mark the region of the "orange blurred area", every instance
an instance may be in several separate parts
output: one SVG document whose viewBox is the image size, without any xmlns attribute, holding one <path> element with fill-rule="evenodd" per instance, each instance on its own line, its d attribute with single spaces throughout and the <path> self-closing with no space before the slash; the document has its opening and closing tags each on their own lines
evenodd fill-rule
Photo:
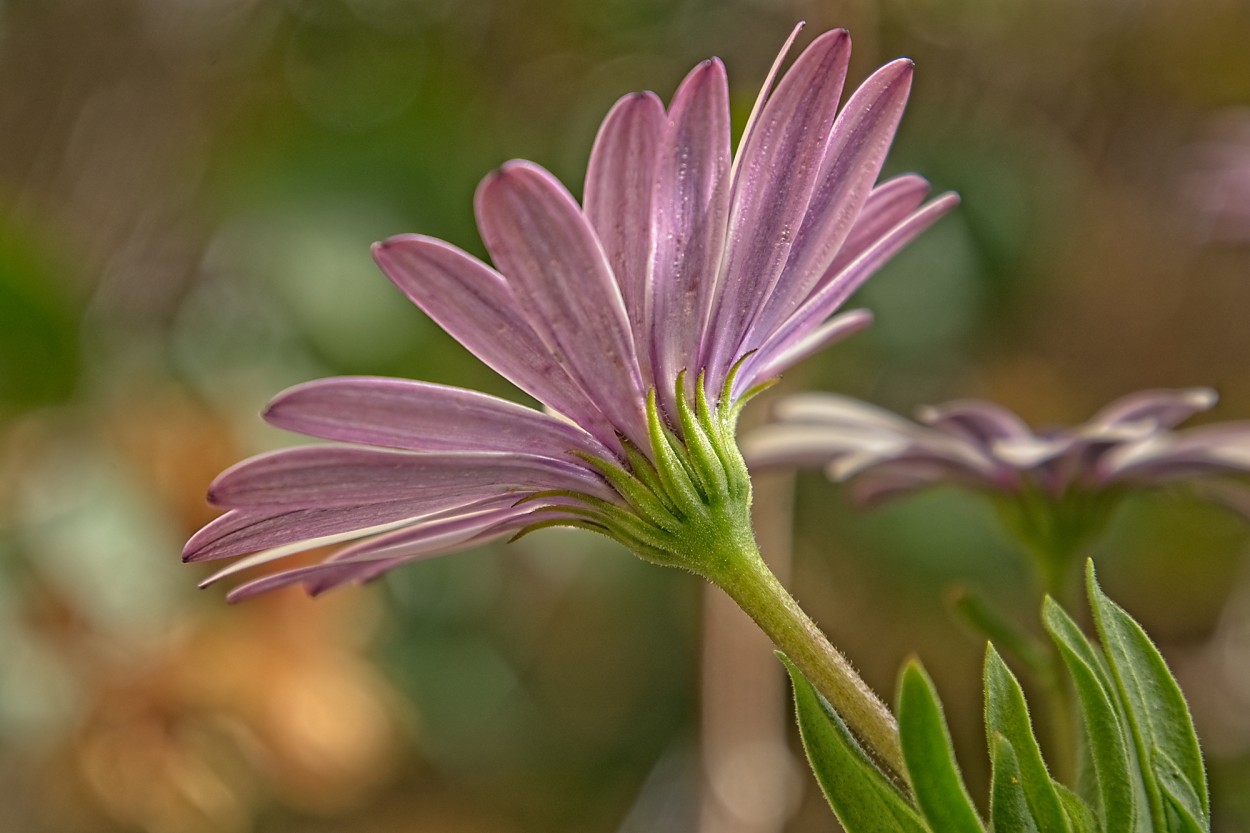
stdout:
<svg viewBox="0 0 1250 833">
<path fill-rule="evenodd" d="M 875 327 L 789 373 L 779 390 L 837 390 L 901 411 L 963 395 L 997 399 L 1038 425 L 1080 422 L 1109 399 L 1142 387 L 1213 385 L 1223 396 L 1211 419 L 1250 419 L 1250 139 L 1244 127 L 1250 100 L 1250 6 L 1240 0 L 923 1 L 611 0 L 0 0 L 0 829 L 37 833 L 287 833 L 324 830 L 370 833 L 689 833 L 720 790 L 749 773 L 731 751 L 710 780 L 699 754 L 735 719 L 708 719 L 725 699 L 774 704 L 781 667 L 731 659 L 738 643 L 704 639 L 701 588 L 692 577 L 643 564 L 598 538 L 563 530 L 415 566 L 366 587 L 310 600 L 293 591 L 230 607 L 221 588 L 195 589 L 211 569 L 179 563 L 182 542 L 216 513 L 203 499 L 214 474 L 247 455 L 298 441 L 266 427 L 256 414 L 286 385 L 333 374 L 404 375 L 522 398 L 413 308 L 371 264 L 369 243 L 400 231 L 430 234 L 482 254 L 470 207 L 477 180 L 510 157 L 535 159 L 578 192 L 598 122 L 620 94 L 650 87 L 666 99 L 691 65 L 712 54 L 726 60 L 739 130 L 776 51 L 796 19 L 853 33 L 852 81 L 899 54 L 917 60 L 916 87 L 886 172 L 917 171 L 963 196 L 961 208 L 874 278 L 852 303 L 875 311 Z M 979 711 L 981 646 L 942 607 L 950 587 L 973 587 L 1009 609 L 1033 603 L 1020 560 L 987 511 L 972 499 L 945 491 L 865 515 L 817 474 L 798 475 L 795 501 L 763 502 L 770 519 L 794 530 L 791 587 L 877 690 L 889 694 L 904 656 L 919 653 L 943 694 L 965 768 L 975 786 L 987 773 Z M 1211 497 L 1179 489 L 1130 503 L 1097 553 L 1103 585 L 1149 628 L 1180 675 L 1207 743 L 1219 830 L 1250 830 L 1250 574 L 1246 518 Z M 834 822 L 806 773 L 790 774 L 723 800 L 724 833 L 828 831 Z M 758 683 L 730 676 L 733 696 L 701 705 L 701 666 L 778 676 Z M 761 760 L 784 761 L 786 714 L 759 718 Z"/>
</svg>

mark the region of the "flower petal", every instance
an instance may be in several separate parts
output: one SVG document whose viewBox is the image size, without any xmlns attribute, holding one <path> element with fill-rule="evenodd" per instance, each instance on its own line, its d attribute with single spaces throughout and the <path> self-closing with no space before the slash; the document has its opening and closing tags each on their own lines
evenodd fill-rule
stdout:
<svg viewBox="0 0 1250 833">
<path fill-rule="evenodd" d="M 1218 400 L 1218 394 L 1211 388 L 1189 388 L 1176 390 L 1159 389 L 1139 391 L 1114 401 L 1102 409 L 1089 420 L 1087 426 L 1103 428 L 1130 423 L 1141 423 L 1146 431 L 1169 429 L 1197 414 L 1210 409 Z"/>
<path fill-rule="evenodd" d="M 981 400 L 966 399 L 952 401 L 934 406 L 923 406 L 916 412 L 920 421 L 946 433 L 963 438 L 986 448 L 991 447 L 995 442 L 1014 441 L 1024 444 L 1034 441 L 1039 441 L 1030 428 L 1017 414 L 995 403 Z"/>
<path fill-rule="evenodd" d="M 835 274 L 822 279 L 820 286 L 794 313 L 769 336 L 769 342 L 790 344 L 800 339 L 823 322 L 870 277 L 900 250 L 958 204 L 958 196 L 948 193 L 936 199 L 892 228 L 851 262 L 845 265 Z"/>
<path fill-rule="evenodd" d="M 530 326 L 503 277 L 473 257 L 443 241 L 418 235 L 400 235 L 374 245 L 373 254 L 382 271 L 420 308 L 467 349 L 522 390 L 576 422 L 607 445 L 615 445 L 615 430 Z"/>
<path fill-rule="evenodd" d="M 807 463 L 826 462 L 832 475 L 838 479 L 846 479 L 866 469 L 888 462 L 942 467 L 953 474 L 970 474 L 998 481 L 1003 468 L 982 449 L 966 441 L 913 423 L 889 411 L 853 398 L 832 394 L 799 394 L 782 399 L 774 408 L 779 421 L 749 434 L 743 439 L 743 454 L 750 464 L 757 461 Z"/>
<path fill-rule="evenodd" d="M 588 434 L 565 421 L 524 406 L 474 391 L 411 380 L 373 377 L 337 377 L 300 384 L 279 394 L 267 407 L 263 417 L 276 427 L 327 440 L 425 452 L 504 451 L 562 459 L 572 449 L 602 457 L 611 453 Z"/>
<path fill-rule="evenodd" d="M 758 352 L 758 362 L 748 361 L 735 379 L 735 391 L 745 391 L 760 381 L 775 378 L 800 361 L 870 326 L 874 317 L 869 310 L 850 310 L 833 317 L 799 339 L 789 344 L 769 345 Z"/>
<path fill-rule="evenodd" d="M 834 276 L 892 228 L 921 206 L 930 189 L 929 183 L 924 178 L 914 174 L 905 174 L 883 182 L 872 190 L 841 248 L 825 274 L 829 277 Z M 812 288 L 813 293 L 820 286 L 819 282 Z"/>
<path fill-rule="evenodd" d="M 354 558 L 343 557 L 348 551 L 339 552 L 331 559 L 315 564 L 282 571 L 261 577 L 240 585 L 227 594 L 227 600 L 233 602 L 296 583 L 304 583 L 312 593 L 348 582 L 368 580 L 400 565 L 452 553 L 480 542 L 483 534 L 498 529 L 499 536 L 511 530 L 503 524 L 529 512 L 506 508 L 472 512 L 434 520 L 379 537 L 353 548 Z M 206 585 L 237 573 L 234 564 L 204 581 Z"/>
<path fill-rule="evenodd" d="M 506 494 L 518 497 L 535 490 L 570 489 L 610 498 L 612 493 L 600 478 L 582 465 L 533 455 L 496 452 L 414 454 L 344 446 L 303 446 L 260 455 L 235 465 L 218 476 L 209 489 L 209 501 L 227 508 L 284 506 L 318 508 L 357 505 L 405 498 L 424 508 L 416 514 L 441 510 L 477 498 Z"/>
<path fill-rule="evenodd" d="M 697 377 L 707 319 L 715 296 L 717 273 L 724 246 L 728 208 L 731 149 L 727 79 L 721 61 L 712 58 L 692 70 L 674 96 L 662 140 L 654 196 L 653 322 L 649 333 L 657 392 L 668 415 L 675 415 L 674 383 L 681 370 L 689 370 L 691 386 Z"/>
<path fill-rule="evenodd" d="M 750 467 L 795 466 L 809 466 L 824 465 L 846 457 L 854 457 L 864 464 L 892 459 L 909 445 L 907 436 L 878 430 L 866 425 L 828 425 L 775 423 L 750 432 L 743 438 L 741 446 L 743 455 Z"/>
<path fill-rule="evenodd" d="M 486 178 L 479 188 L 475 202 L 479 226 L 487 247 L 533 327 L 559 361 L 618 430 L 641 447 L 648 448 L 644 407 L 645 395 L 623 299 L 598 240 L 575 201 L 552 175 L 532 163 L 513 161 Z"/>
<path fill-rule="evenodd" d="M 1140 440 L 1114 447 L 1099 459 L 1097 475 L 1101 482 L 1128 479 L 1159 482 L 1197 475 L 1224 474 L 1250 472 L 1250 422 L 1240 421 L 1210 424 L 1178 432 L 1160 432 Z"/>
<path fill-rule="evenodd" d="M 743 344 L 744 351 L 765 345 L 772 330 L 804 301 L 835 260 L 872 189 L 891 144 L 907 100 L 914 68 L 910 59 L 899 59 L 879 69 L 855 91 L 836 119 L 814 191 L 790 251 L 790 257 Z"/>
<path fill-rule="evenodd" d="M 740 355 L 743 340 L 784 268 L 813 192 L 829 138 L 850 55 L 850 38 L 844 30 L 835 30 L 820 35 L 795 61 L 759 114 L 759 118 L 743 141 L 735 167 L 725 260 L 721 267 L 718 302 L 709 325 L 705 359 L 711 381 L 720 380 Z"/>
<path fill-rule="evenodd" d="M 828 393 L 804 393 L 786 397 L 775 404 L 773 408 L 776 419 L 784 422 L 842 426 L 861 426 L 874 430 L 897 434 L 911 435 L 922 429 L 910 421 L 888 410 L 848 396 Z"/>
<path fill-rule="evenodd" d="M 658 150 L 664 130 L 665 118 L 663 105 L 655 94 L 647 92 L 628 95 L 618 101 L 603 122 L 591 153 L 584 188 L 584 212 L 602 245 L 622 296 L 645 382 L 651 384 L 650 341 L 650 266 L 652 243 L 652 203 Z"/>
<path fill-rule="evenodd" d="M 183 561 L 197 562 L 286 548 L 280 557 L 301 551 L 392 530 L 423 518 L 423 502 L 401 499 L 359 506 L 345 506 L 326 508 L 298 508 L 282 507 L 228 511 L 197 532 L 184 546 Z M 512 505 L 516 497 L 494 495 L 491 499 L 498 505 Z M 464 501 L 465 506 L 480 505 L 480 501 Z"/>
</svg>

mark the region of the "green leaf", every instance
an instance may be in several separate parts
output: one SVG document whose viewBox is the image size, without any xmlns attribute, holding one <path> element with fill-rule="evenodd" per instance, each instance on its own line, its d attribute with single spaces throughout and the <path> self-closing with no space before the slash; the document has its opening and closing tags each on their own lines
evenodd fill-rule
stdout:
<svg viewBox="0 0 1250 833">
<path fill-rule="evenodd" d="M 1053 599 L 1047 597 L 1044 604 L 1043 617 L 1044 623 L 1073 679 L 1080 704 L 1087 739 L 1094 763 L 1098 787 L 1100 828 L 1107 833 L 1130 833 L 1136 829 L 1137 808 L 1134 799 L 1134 774 L 1130 769 L 1129 751 L 1123 727 L 1102 669 L 1092 647 L 1072 620 Z"/>
<path fill-rule="evenodd" d="M 1179 833 L 1207 833 L 1210 829 L 1208 814 L 1201 799 L 1179 765 L 1169 757 L 1163 749 L 1155 746 L 1151 755 L 1151 765 L 1157 778 L 1168 810 L 1167 825 L 1169 830 Z"/>
<path fill-rule="evenodd" d="M 917 803 L 930 826 L 944 833 L 983 833 L 983 827 L 963 783 L 940 702 L 932 682 L 919 663 L 913 660 L 905 666 L 901 679 L 898 711 L 900 738 L 904 759 Z"/>
<path fill-rule="evenodd" d="M 990 742 L 992 769 L 990 807 L 991 829 L 997 833 L 1040 833 L 1043 829 L 1049 832 L 1050 828 L 1039 828 L 1031 810 L 1022 781 L 1021 768 L 1011 743 L 1002 733 L 995 733 Z M 1063 829 L 1067 829 L 1065 820 Z"/>
<path fill-rule="evenodd" d="M 1071 833 L 1057 792 L 1046 766 L 1030 720 L 1026 701 L 1020 684 L 991 644 L 987 649 L 985 664 L 985 714 L 987 738 L 992 755 L 998 735 L 1008 744 L 1019 769 L 1021 786 L 1031 812 L 1041 829 L 1051 833 Z"/>
<path fill-rule="evenodd" d="M 778 656 L 786 667 L 793 685 L 797 718 L 803 745 L 814 774 L 834 812 L 848 833 L 929 833 L 924 822 L 891 782 L 874 765 L 836 713 L 785 655 L 778 652 Z"/>
<path fill-rule="evenodd" d="M 1060 783 L 1054 782 L 1055 787 L 1069 824 L 1073 833 L 1098 833 L 1099 829 L 1097 821 L 1092 810 L 1080 797 Z"/>
<path fill-rule="evenodd" d="M 1145 761 L 1157 759 L 1152 750 L 1158 749 L 1175 766 L 1178 774 L 1187 781 L 1198 802 L 1198 817 L 1204 819 L 1209 815 L 1209 803 L 1205 773 L 1199 744 L 1184 696 L 1160 654 L 1139 624 L 1119 606 L 1105 595 L 1097 583 L 1093 564 L 1091 560 L 1087 564 L 1087 588 L 1097 629 L 1128 718 L 1149 790 L 1155 802 L 1156 814 L 1162 814 L 1162 804 L 1153 767 L 1145 765 Z"/>
</svg>

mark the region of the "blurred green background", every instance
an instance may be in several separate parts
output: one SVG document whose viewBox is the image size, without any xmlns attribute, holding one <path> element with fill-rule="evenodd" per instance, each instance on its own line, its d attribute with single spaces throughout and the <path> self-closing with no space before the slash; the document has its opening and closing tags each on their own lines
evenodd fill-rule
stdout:
<svg viewBox="0 0 1250 833">
<path fill-rule="evenodd" d="M 1080 421 L 1109 399 L 1139 387 L 1213 385 L 1223 394 L 1215 419 L 1250 417 L 1250 5 L 1236 0 L 850 0 L 844 3 L 726 0 L 0 0 L 0 829 L 10 831 L 535 833 L 831 830 L 834 822 L 805 774 L 775 755 L 748 755 L 737 769 L 740 799 L 777 770 L 779 787 L 737 810 L 701 764 L 709 696 L 763 687 L 765 735 L 787 725 L 778 666 L 754 645 L 719 666 L 704 658 L 703 590 L 691 576 L 646 565 L 594 536 L 556 531 L 403 570 L 374 585 L 312 602 L 293 592 L 231 608 L 177 557 L 183 540 L 213 515 L 202 494 L 215 472 L 250 453 L 291 442 L 255 415 L 282 386 L 334 373 L 403 375 L 519 396 L 408 304 L 371 264 L 368 244 L 393 233 L 419 230 L 482 254 L 470 211 L 473 188 L 484 173 L 513 156 L 543 163 L 578 191 L 596 126 L 618 95 L 650 87 L 667 99 L 689 66 L 713 53 L 726 61 L 739 126 L 793 21 L 852 30 L 852 81 L 899 54 L 916 59 L 918 80 L 888 171 L 916 170 L 964 196 L 963 206 L 882 272 L 856 300 L 877 312 L 873 329 L 792 372 L 780 390 L 837 389 L 900 410 L 965 394 L 997 398 L 1039 425 Z M 976 499 L 942 491 L 864 515 L 817 474 L 797 477 L 791 586 L 879 691 L 890 693 L 902 659 L 917 652 L 937 679 L 972 783 L 986 777 L 978 714 L 981 643 L 945 613 L 948 588 L 973 586 L 1028 622 L 1034 598 L 1020 558 Z M 1250 831 L 1250 574 L 1246 520 L 1202 496 L 1180 490 L 1141 498 L 1123 511 L 1098 552 L 1103 583 L 1159 640 L 1191 698 L 1213 774 L 1217 831 Z M 786 561 L 787 483 L 762 498 L 777 560 Z"/>
</svg>

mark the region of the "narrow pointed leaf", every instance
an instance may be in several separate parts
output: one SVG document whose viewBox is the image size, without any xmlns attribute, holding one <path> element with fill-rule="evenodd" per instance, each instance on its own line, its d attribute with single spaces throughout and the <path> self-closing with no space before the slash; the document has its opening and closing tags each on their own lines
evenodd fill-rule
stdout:
<svg viewBox="0 0 1250 833">
<path fill-rule="evenodd" d="M 1190 714 L 1183 695 L 1162 657 L 1142 628 L 1120 607 L 1106 596 L 1098 585 L 1091 560 L 1087 566 L 1087 584 L 1095 621 L 1117 686 L 1125 703 L 1128 719 L 1138 743 L 1139 755 L 1145 759 L 1156 746 L 1176 767 L 1198 798 L 1202 818 L 1209 814 L 1209 799 L 1201 752 Z"/>
<path fill-rule="evenodd" d="M 991 829 L 995 833 L 1040 833 L 1044 829 L 1048 833 L 1052 828 L 1041 828 L 1033 817 L 1022 782 L 1022 777 L 1018 759 L 1009 740 L 1000 733 L 993 733 L 990 743 L 992 770 L 990 794 L 990 807 Z"/>
<path fill-rule="evenodd" d="M 1207 808 L 1180 766 L 1160 748 L 1156 747 L 1152 755 L 1152 765 L 1168 810 L 1168 830 L 1180 833 L 1210 833 L 1210 824 Z"/>
<path fill-rule="evenodd" d="M 902 751 L 918 806 L 931 827 L 944 833 L 983 833 L 983 827 L 963 783 L 940 702 L 932 682 L 917 662 L 912 661 L 904 668 L 900 688 L 898 717 Z"/>
<path fill-rule="evenodd" d="M 778 653 L 789 674 L 794 690 L 796 713 L 802 741 L 810 764 L 823 792 L 847 833 L 929 833 L 926 825 L 892 784 L 868 758 L 843 722 L 787 657 Z"/>
<path fill-rule="evenodd" d="M 1019 772 L 1020 787 L 1027 800 L 1031 814 L 1042 830 L 1055 833 L 1071 833 L 1060 800 L 1047 769 L 1032 727 L 1024 694 L 1018 681 L 991 644 L 987 650 L 985 665 L 986 726 L 990 748 L 994 748 L 997 738 L 1001 738 L 1010 745 L 1012 757 Z M 995 776 L 997 779 L 997 761 L 995 757 Z"/>
<path fill-rule="evenodd" d="M 1069 616 L 1051 599 L 1047 596 L 1043 614 L 1045 626 L 1058 648 L 1075 684 L 1086 734 L 1093 758 L 1098 786 L 1099 816 L 1104 833 L 1130 833 L 1136 829 L 1135 822 L 1138 809 L 1135 805 L 1133 778 L 1137 777 L 1130 769 L 1129 751 L 1123 726 L 1101 672 L 1092 647 Z"/>
<path fill-rule="evenodd" d="M 1054 784 L 1072 833 L 1099 833 L 1098 822 L 1092 809 L 1076 794 L 1058 782 Z"/>
</svg>

